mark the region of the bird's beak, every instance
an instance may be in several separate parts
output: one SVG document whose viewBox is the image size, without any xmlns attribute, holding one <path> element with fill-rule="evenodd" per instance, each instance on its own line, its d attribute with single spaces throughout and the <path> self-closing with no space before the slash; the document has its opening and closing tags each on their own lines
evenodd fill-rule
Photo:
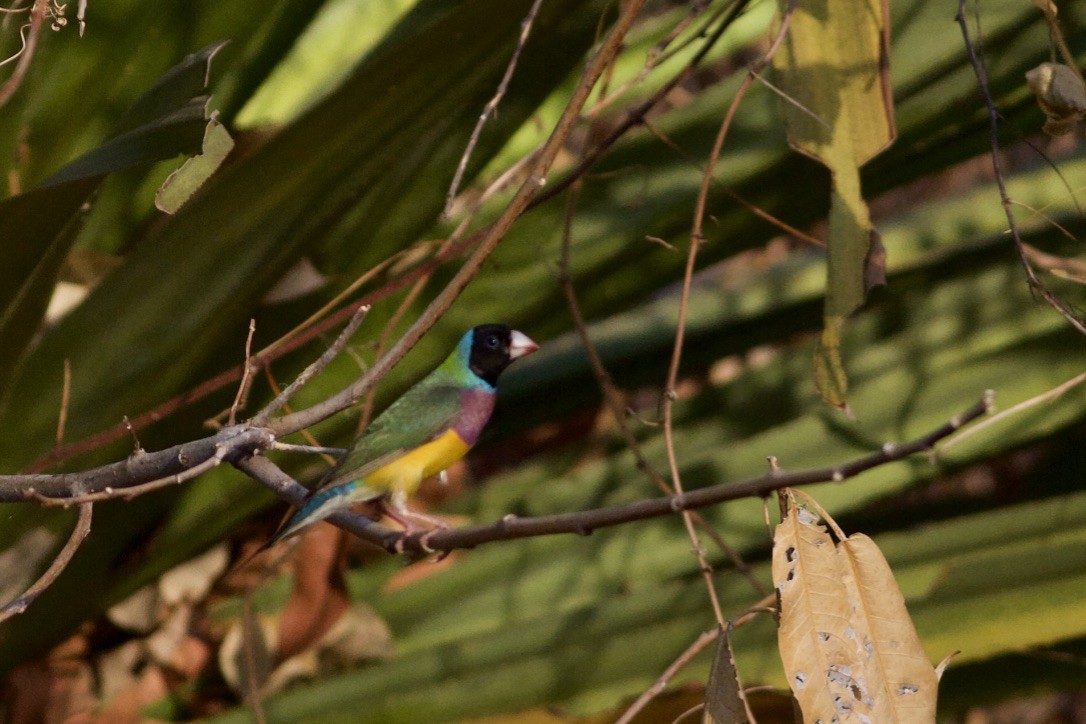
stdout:
<svg viewBox="0 0 1086 724">
<path fill-rule="evenodd" d="M 515 359 L 526 356 L 538 350 L 540 346 L 522 332 L 515 330 L 511 332 L 510 339 L 509 353 L 510 359 Z"/>
</svg>

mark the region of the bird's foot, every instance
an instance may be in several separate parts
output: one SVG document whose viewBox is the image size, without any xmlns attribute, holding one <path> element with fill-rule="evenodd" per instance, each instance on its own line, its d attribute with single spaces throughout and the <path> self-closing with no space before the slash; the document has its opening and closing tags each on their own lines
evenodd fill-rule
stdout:
<svg viewBox="0 0 1086 724">
<path fill-rule="evenodd" d="M 413 511 L 403 506 L 390 506 L 385 508 L 386 515 L 404 528 L 404 532 L 394 546 L 396 553 L 401 554 L 405 553 L 405 542 L 409 537 L 418 536 L 418 544 L 425 553 L 430 554 L 439 552 L 429 545 L 430 538 L 438 532 L 449 529 L 451 525 L 441 518 Z"/>
</svg>

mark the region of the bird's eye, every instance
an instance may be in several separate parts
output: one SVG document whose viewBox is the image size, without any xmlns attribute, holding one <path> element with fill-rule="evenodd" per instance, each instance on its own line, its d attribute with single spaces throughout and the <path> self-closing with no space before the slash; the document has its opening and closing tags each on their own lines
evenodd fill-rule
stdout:
<svg viewBox="0 0 1086 724">
<path fill-rule="evenodd" d="M 496 350 L 500 347 L 500 342 L 497 336 L 491 335 L 485 338 L 484 344 L 488 349 L 492 350 Z"/>
</svg>

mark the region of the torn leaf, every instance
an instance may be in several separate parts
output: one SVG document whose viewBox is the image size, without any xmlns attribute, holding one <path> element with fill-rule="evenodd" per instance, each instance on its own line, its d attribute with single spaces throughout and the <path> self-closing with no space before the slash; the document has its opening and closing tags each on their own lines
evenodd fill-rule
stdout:
<svg viewBox="0 0 1086 724">
<path fill-rule="evenodd" d="M 207 180 L 218 169 L 234 147 L 234 140 L 213 114 L 206 127 L 201 153 L 186 160 L 181 167 L 169 175 L 156 194 L 155 204 L 158 209 L 169 214 L 175 213 Z"/>
</svg>

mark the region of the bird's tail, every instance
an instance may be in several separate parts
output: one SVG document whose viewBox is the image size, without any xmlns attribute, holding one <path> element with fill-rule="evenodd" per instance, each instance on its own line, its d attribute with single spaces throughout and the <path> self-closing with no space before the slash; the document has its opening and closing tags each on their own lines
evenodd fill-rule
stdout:
<svg viewBox="0 0 1086 724">
<path fill-rule="evenodd" d="M 380 497 L 380 493 L 367 488 L 357 481 L 354 481 L 315 491 L 297 511 L 287 519 L 279 529 L 259 550 L 263 551 L 296 534 L 306 527 L 352 505 Z"/>
</svg>

